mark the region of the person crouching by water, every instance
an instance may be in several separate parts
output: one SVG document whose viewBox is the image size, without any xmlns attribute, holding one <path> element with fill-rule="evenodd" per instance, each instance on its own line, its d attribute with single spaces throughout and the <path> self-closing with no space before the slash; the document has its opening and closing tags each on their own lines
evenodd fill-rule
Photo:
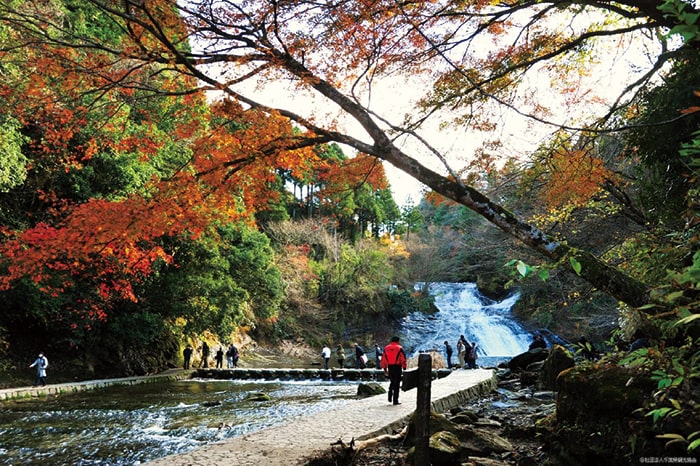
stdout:
<svg viewBox="0 0 700 466">
<path fill-rule="evenodd" d="M 388 394 L 388 401 L 395 405 L 399 405 L 399 392 L 402 375 L 402 371 L 406 369 L 407 359 L 404 351 L 399 342 L 399 337 L 395 336 L 391 338 L 391 343 L 384 348 L 384 353 L 381 362 L 384 373 L 388 376 L 390 383 Z"/>
<path fill-rule="evenodd" d="M 48 360 L 41 352 L 38 356 L 36 360 L 29 366 L 31 368 L 37 366 L 37 373 L 35 381 L 33 386 L 38 386 L 40 383 L 42 386 L 46 386 L 46 375 L 47 377 L 46 369 L 48 366 Z"/>
</svg>

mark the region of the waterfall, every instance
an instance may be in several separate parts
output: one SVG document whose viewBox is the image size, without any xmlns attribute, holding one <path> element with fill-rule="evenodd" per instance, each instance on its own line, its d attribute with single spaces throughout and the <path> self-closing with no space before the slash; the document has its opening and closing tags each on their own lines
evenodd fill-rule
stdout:
<svg viewBox="0 0 700 466">
<path fill-rule="evenodd" d="M 432 349 L 444 350 L 444 340 L 448 341 L 454 350 L 453 360 L 457 361 L 456 344 L 461 334 L 470 342 L 476 342 L 479 348 L 479 357 L 501 358 L 513 356 L 526 351 L 532 339 L 531 334 L 511 316 L 511 309 L 520 297 L 517 293 L 501 301 L 494 301 L 480 294 L 475 283 L 457 283 L 437 282 L 429 284 L 429 292 L 434 298 L 435 304 L 439 311 L 431 315 L 419 312 L 412 313 L 403 320 L 401 333 L 403 345 L 409 355 L 414 355 L 420 351 Z M 419 283 L 415 289 L 420 289 L 425 284 Z"/>
</svg>

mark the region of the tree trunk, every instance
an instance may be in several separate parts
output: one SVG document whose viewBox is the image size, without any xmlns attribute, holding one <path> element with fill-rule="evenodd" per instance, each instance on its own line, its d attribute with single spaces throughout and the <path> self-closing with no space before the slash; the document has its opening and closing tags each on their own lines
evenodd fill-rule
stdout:
<svg viewBox="0 0 700 466">
<path fill-rule="evenodd" d="M 576 260 L 581 266 L 581 270 L 576 273 L 600 290 L 634 307 L 639 307 L 650 302 L 650 291 L 647 285 L 606 264 L 589 252 L 578 250 L 547 237 L 541 230 L 518 219 L 515 215 L 492 201 L 475 189 L 440 174 L 426 167 L 397 147 L 386 131 L 379 127 L 367 110 L 309 71 L 291 57 L 285 55 L 280 57 L 285 63 L 285 68 L 311 84 L 316 90 L 334 102 L 357 121 L 374 142 L 371 146 L 349 135 L 330 131 L 311 125 L 316 134 L 322 134 L 334 141 L 352 146 L 359 151 L 372 155 L 388 162 L 429 187 L 436 192 L 469 208 L 520 241 L 552 260 L 561 262 L 573 270 L 570 260 L 562 261 L 567 258 Z M 309 122 L 290 112 L 282 112 L 285 116 L 309 126 Z"/>
</svg>

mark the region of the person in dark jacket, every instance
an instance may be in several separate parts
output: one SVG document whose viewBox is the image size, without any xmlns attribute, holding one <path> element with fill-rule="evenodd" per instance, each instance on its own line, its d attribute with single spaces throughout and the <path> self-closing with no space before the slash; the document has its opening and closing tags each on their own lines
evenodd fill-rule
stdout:
<svg viewBox="0 0 700 466">
<path fill-rule="evenodd" d="M 202 358 L 201 367 L 206 368 L 208 368 L 208 360 L 210 352 L 210 348 L 206 342 L 203 342 L 201 349 L 202 353 Z"/>
<path fill-rule="evenodd" d="M 476 361 L 478 358 L 478 347 L 476 342 L 472 342 L 470 347 L 467 348 L 467 364 L 470 369 L 476 369 L 477 365 Z"/>
<path fill-rule="evenodd" d="M 381 364 L 385 374 L 389 377 L 390 383 L 388 394 L 388 401 L 395 405 L 399 405 L 399 394 L 402 375 L 402 371 L 406 369 L 407 359 L 404 351 L 399 342 L 400 340 L 398 336 L 393 336 L 390 345 L 385 346 Z"/>
<path fill-rule="evenodd" d="M 547 345 L 542 335 L 540 334 L 536 334 L 531 344 L 530 344 L 528 349 L 531 350 L 538 348 L 541 348 L 546 349 Z"/>
<path fill-rule="evenodd" d="M 193 352 L 192 346 L 188 344 L 184 350 L 183 351 L 184 365 L 184 369 L 186 370 L 190 369 L 190 363 Z"/>
<path fill-rule="evenodd" d="M 453 352 L 453 350 L 451 346 L 447 340 L 444 341 L 444 342 L 446 354 L 447 368 L 451 369 L 452 365 L 452 361 L 451 360 Z"/>
<path fill-rule="evenodd" d="M 364 369 L 366 366 L 366 357 L 364 349 L 358 344 L 355 344 L 356 368 L 359 369 Z"/>
<path fill-rule="evenodd" d="M 379 345 L 375 342 L 374 347 L 375 345 L 375 362 L 376 366 L 374 366 L 378 369 L 381 368 L 381 361 L 383 352 Z"/>
<path fill-rule="evenodd" d="M 218 368 L 223 368 L 223 364 L 224 354 L 223 348 L 220 346 L 216 353 L 215 358 L 215 363 L 216 361 L 215 367 Z"/>
</svg>

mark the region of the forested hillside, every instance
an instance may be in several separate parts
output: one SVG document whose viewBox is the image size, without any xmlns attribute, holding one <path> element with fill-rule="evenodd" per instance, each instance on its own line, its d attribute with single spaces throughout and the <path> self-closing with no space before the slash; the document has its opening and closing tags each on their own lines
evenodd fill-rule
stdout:
<svg viewBox="0 0 700 466">
<path fill-rule="evenodd" d="M 59 355 L 67 367 L 85 374 L 133 374 L 157 370 L 177 362 L 183 344 L 206 336 L 226 341 L 247 337 L 270 344 L 289 339 L 317 346 L 323 340 L 387 329 L 406 311 L 431 308 L 428 300 L 412 291 L 415 280 L 470 280 L 495 297 L 516 287 L 523 293 L 518 312 L 537 326 L 603 341 L 612 354 L 602 364 L 658 382 L 657 390 L 645 399 L 637 426 L 649 438 L 634 448 L 660 448 L 654 433 L 687 452 L 698 449 L 697 398 L 700 280 L 698 171 L 700 163 L 700 14 L 695 3 L 682 0 L 613 3 L 569 2 L 484 3 L 459 1 L 402 3 L 381 0 L 325 3 L 300 1 L 212 2 L 63 0 L 40 2 L 10 0 L 0 3 L 0 274 L 0 347 L 7 370 L 39 349 Z M 385 170 L 386 161 L 426 186 L 426 196 L 416 205 L 397 206 Z M 631 340 L 643 334 L 651 345 L 624 359 Z"/>
</svg>

